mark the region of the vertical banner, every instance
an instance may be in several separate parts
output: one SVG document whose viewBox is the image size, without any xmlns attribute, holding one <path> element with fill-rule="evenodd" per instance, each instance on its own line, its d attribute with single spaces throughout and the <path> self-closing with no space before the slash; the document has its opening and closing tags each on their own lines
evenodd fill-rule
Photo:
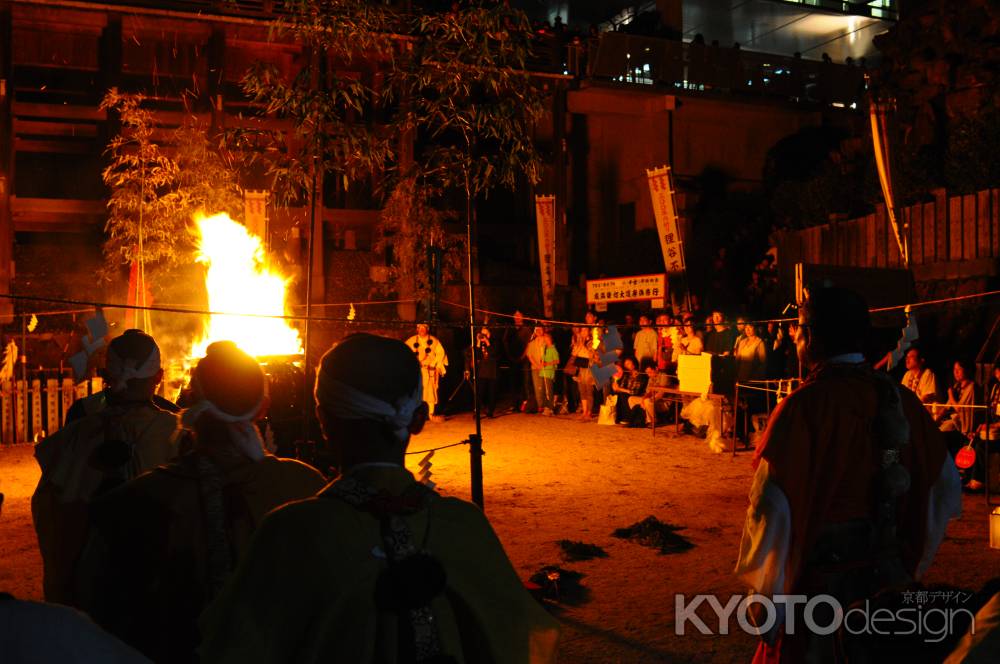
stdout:
<svg viewBox="0 0 1000 664">
<path fill-rule="evenodd" d="M 653 169 L 646 169 L 653 209 L 663 256 L 666 273 L 676 273 L 685 271 L 685 263 L 681 236 L 679 231 L 678 218 L 675 202 L 671 174 L 669 165 Z"/>
<path fill-rule="evenodd" d="M 245 225 L 249 231 L 261 238 L 263 244 L 267 247 L 268 241 L 266 211 L 268 191 L 248 191 L 244 192 L 244 217 Z"/>
<path fill-rule="evenodd" d="M 541 275 L 542 297 L 545 317 L 550 319 L 553 315 L 555 272 L 555 196 L 540 196 L 536 195 L 536 215 L 539 245 L 539 262 Z"/>
<path fill-rule="evenodd" d="M 870 106 L 870 120 L 876 165 L 886 207 L 887 214 L 893 234 L 897 243 L 904 267 L 909 267 L 909 250 L 906 234 L 906 229 L 900 229 L 896 216 L 890 168 L 890 156 L 885 108 L 879 107 L 877 100 L 872 99 Z"/>
</svg>

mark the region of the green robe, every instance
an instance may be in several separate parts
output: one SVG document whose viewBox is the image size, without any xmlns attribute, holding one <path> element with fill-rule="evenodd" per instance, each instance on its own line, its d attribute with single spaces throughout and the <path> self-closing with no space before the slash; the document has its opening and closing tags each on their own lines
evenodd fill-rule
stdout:
<svg viewBox="0 0 1000 664">
<path fill-rule="evenodd" d="M 213 594 L 211 576 L 212 538 L 208 510 L 202 490 L 204 480 L 198 472 L 198 457 L 209 455 L 198 449 L 172 463 L 155 469 L 97 499 L 91 509 L 91 536 L 80 563 L 77 595 L 81 606 L 103 627 L 160 664 L 194 662 L 198 638 L 197 619 Z M 240 455 L 212 456 L 219 475 L 225 543 L 232 558 L 237 560 L 251 541 L 253 531 L 268 512 L 282 504 L 314 495 L 327 482 L 313 467 L 290 459 L 281 459 L 268 455 L 256 463 Z"/>
<path fill-rule="evenodd" d="M 42 556 L 44 572 L 43 582 L 45 601 L 77 605 L 73 590 L 77 562 L 87 537 L 87 508 L 109 477 L 132 478 L 174 458 L 177 453 L 177 417 L 146 403 L 96 408 L 94 412 L 72 422 L 36 445 L 35 454 L 42 472 L 38 486 L 32 497 L 32 514 Z M 97 453 L 110 435 L 109 429 L 131 444 L 131 458 L 125 466 L 112 472 L 97 463 Z M 89 397 L 91 406 L 99 405 L 99 400 Z"/>
<path fill-rule="evenodd" d="M 202 615 L 202 661 L 217 664 L 291 662 L 298 664 L 365 663 L 394 664 L 397 660 L 397 620 L 394 614 L 379 611 L 375 604 L 375 580 L 386 565 L 377 518 L 327 494 L 328 488 L 316 497 L 285 506 L 267 516 L 227 586 Z M 447 590 L 431 602 L 444 653 L 461 663 L 522 664 L 554 661 L 558 630 L 556 621 L 527 593 L 486 518 L 476 506 L 454 498 L 436 498 L 424 509 L 404 518 L 418 547 L 429 552 L 446 568 Z M 415 482 L 412 474 L 399 467 L 365 467 L 352 476 L 398 497 Z"/>
</svg>

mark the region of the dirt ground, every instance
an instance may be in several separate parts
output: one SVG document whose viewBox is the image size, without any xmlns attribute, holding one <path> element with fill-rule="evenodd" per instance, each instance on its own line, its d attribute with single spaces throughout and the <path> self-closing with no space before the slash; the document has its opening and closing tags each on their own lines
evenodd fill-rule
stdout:
<svg viewBox="0 0 1000 664">
<path fill-rule="evenodd" d="M 738 631 L 725 636 L 674 635 L 674 594 L 718 593 L 727 596 L 744 590 L 731 573 L 737 552 L 752 471 L 750 453 L 714 455 L 702 439 L 675 435 L 672 426 L 652 432 L 580 423 L 568 417 L 548 417 L 517 414 L 483 421 L 486 512 L 519 572 L 526 578 L 544 565 L 553 564 L 582 573 L 588 597 L 578 605 L 555 608 L 563 627 L 559 661 L 575 663 L 650 662 L 747 662 L 753 655 L 756 640 Z M 41 597 L 41 566 L 30 518 L 29 499 L 39 475 L 29 445 L 0 448 L 0 489 L 7 497 L 0 522 L 0 589 L 28 599 Z M 1000 575 L 1000 551 L 988 548 L 988 510 L 982 496 L 965 496 L 963 517 L 953 524 L 926 581 L 977 590 L 990 578 Z M 613 531 L 651 516 L 678 526 L 694 546 L 686 552 L 666 555 L 611 535 Z M 469 457 L 466 445 L 438 451 L 432 459 L 433 479 L 444 494 L 469 497 Z M 471 416 L 461 416 L 431 425 L 410 443 L 415 451 L 464 440 L 473 430 Z M 578 540 L 602 546 L 609 557 L 574 563 L 563 562 L 557 540 Z M 413 470 L 422 455 L 410 454 L 407 465 Z"/>
</svg>

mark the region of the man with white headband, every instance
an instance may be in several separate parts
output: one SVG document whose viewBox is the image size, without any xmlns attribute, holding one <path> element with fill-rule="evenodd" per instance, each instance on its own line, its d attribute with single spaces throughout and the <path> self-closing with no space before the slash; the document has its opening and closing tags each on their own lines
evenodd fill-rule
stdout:
<svg viewBox="0 0 1000 664">
<path fill-rule="evenodd" d="M 65 416 L 67 424 L 102 410 L 110 403 L 132 400 L 132 393 L 128 385 L 134 379 L 138 379 L 140 400 L 144 400 L 142 380 L 156 378 L 154 390 L 162 379 L 161 359 L 159 350 L 153 339 L 138 329 L 128 329 L 111 344 L 106 354 L 105 367 L 99 372 L 104 381 L 104 389 L 97 393 L 75 400 Z M 151 399 L 157 408 L 173 413 L 179 412 L 179 408 L 172 402 L 153 392 Z M 147 348 L 151 349 L 144 359 L 136 359 L 145 354 Z"/>
<path fill-rule="evenodd" d="M 265 514 L 284 503 L 312 496 L 327 482 L 319 472 L 306 464 L 266 454 L 254 422 L 265 413 L 268 403 L 267 379 L 256 360 L 228 341 L 211 344 L 192 372 L 192 406 L 181 414 L 183 426 L 193 437 L 191 450 L 173 462 L 145 474 L 94 502 L 91 512 L 92 536 L 80 565 L 81 604 L 100 625 L 156 662 L 194 662 L 198 639 L 197 616 L 223 584 Z"/>
<path fill-rule="evenodd" d="M 280 508 L 266 518 L 229 584 L 203 614 L 201 660 L 217 664 L 363 662 L 447 662 L 516 664 L 554 662 L 557 623 L 528 595 L 481 510 L 462 500 L 443 497 L 418 482 L 404 467 L 404 455 L 411 436 L 420 432 L 429 414 L 423 399 L 420 366 L 409 347 L 396 340 L 364 334 L 348 336 L 323 357 L 316 381 L 317 412 L 325 435 L 344 474 L 315 497 Z"/>
<path fill-rule="evenodd" d="M 45 600 L 74 605 L 73 584 L 74 569 L 86 538 L 88 505 L 99 495 L 176 456 L 177 417 L 159 408 L 153 401 L 155 391 L 162 378 L 159 349 L 153 338 L 138 330 L 128 330 L 109 344 L 107 355 L 108 390 L 100 398 L 100 407 L 85 413 L 36 446 L 35 455 L 43 473 L 32 500 L 32 512 L 44 564 Z"/>
</svg>

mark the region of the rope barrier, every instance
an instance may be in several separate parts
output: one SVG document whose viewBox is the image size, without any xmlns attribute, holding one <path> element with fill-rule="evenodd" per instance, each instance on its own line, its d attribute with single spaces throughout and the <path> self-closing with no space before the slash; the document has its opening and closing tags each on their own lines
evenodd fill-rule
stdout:
<svg viewBox="0 0 1000 664">
<path fill-rule="evenodd" d="M 420 302 L 420 300 L 414 299 L 403 299 L 399 300 L 370 300 L 336 303 L 313 303 L 311 307 L 338 307 L 378 305 L 392 304 L 413 303 Z M 304 308 L 306 304 L 291 304 L 290 307 L 300 308 Z"/>
<path fill-rule="evenodd" d="M 191 314 L 210 316 L 227 316 L 298 321 L 306 321 L 401 326 L 414 326 L 425 321 L 403 321 L 384 319 L 365 319 L 341 317 L 263 314 L 206 310 L 179 306 L 149 305 L 145 306 L 65 298 L 0 294 L 0 299 L 20 301 L 86 306 L 96 309 L 119 309 L 168 313 Z M 437 324 L 448 327 L 467 328 L 467 323 L 454 323 L 442 322 Z"/>
<path fill-rule="evenodd" d="M 440 450 L 463 445 L 468 445 L 470 441 L 466 440 L 458 443 L 455 443 L 434 448 L 430 448 L 422 450 L 413 451 L 409 451 L 404 454 L 408 455 L 425 454 L 431 452 L 435 452 Z"/>
<path fill-rule="evenodd" d="M 990 291 L 960 296 L 956 296 L 947 298 L 894 306 L 870 309 L 870 313 L 877 313 L 902 309 L 928 306 L 971 299 L 990 297 L 1000 295 L 1000 289 L 994 291 Z"/>
<path fill-rule="evenodd" d="M 797 378 L 786 378 L 782 379 L 774 379 L 754 380 L 750 380 L 739 383 L 741 385 L 766 384 L 781 383 L 785 383 L 791 380 L 794 381 L 800 380 Z"/>
<path fill-rule="evenodd" d="M 192 314 L 211 316 L 215 315 L 287 320 L 391 326 L 414 326 L 427 321 L 422 320 L 406 321 L 325 316 L 309 316 L 290 314 L 278 315 L 206 310 L 183 306 L 149 305 L 145 306 L 77 299 L 7 294 L 0 294 L 0 299 L 25 302 L 39 302 L 52 304 L 112 309 L 121 309 L 150 312 Z M 1000 295 L 999 290 L 871 309 L 870 313 L 875 313 L 924 307 Z M 573 328 L 589 326 L 585 323 L 524 316 L 523 320 L 535 323 Z M 410 302 L 415 300 L 386 301 L 317 304 L 313 306 L 347 306 L 351 304 L 386 304 Z M 435 326 L 462 329 L 469 327 L 467 322 L 436 321 Z M 796 321 L 795 318 L 776 318 L 744 321 L 753 324 Z M 477 312 L 507 319 L 515 319 L 511 314 L 476 308 Z M 43 312 L 43 315 L 86 313 L 86 309 L 61 311 Z M 467 311 L 469 306 L 442 300 L 444 304 Z M 516 329 L 517 325 L 502 325 L 490 324 L 493 329 Z M 704 324 L 694 323 L 695 327 L 702 328 Z M 731 321 L 722 325 L 731 325 Z M 29 311 L 22 315 L 30 315 Z"/>
<path fill-rule="evenodd" d="M 38 316 L 69 315 L 87 313 L 92 313 L 93 309 L 91 307 L 86 309 L 74 309 L 33 312 L 24 312 L 18 315 L 29 317 L 33 315 Z"/>
<path fill-rule="evenodd" d="M 788 394 L 788 392 L 773 389 L 765 388 L 758 387 L 741 383 L 736 383 L 737 387 L 741 390 L 751 390 L 764 392 L 776 394 Z"/>
<path fill-rule="evenodd" d="M 938 403 L 924 403 L 923 405 L 928 408 L 957 409 L 980 409 L 987 410 L 991 407 L 985 405 L 973 404 L 960 404 Z"/>
<path fill-rule="evenodd" d="M 882 313 L 890 311 L 910 309 L 973 299 L 991 297 L 1000 295 L 1000 289 L 972 294 L 912 303 L 869 309 L 869 313 Z M 586 323 L 522 316 L 523 320 L 537 323 L 573 327 L 587 326 Z M 796 317 L 783 317 L 781 318 L 756 319 L 744 320 L 743 324 L 755 324 L 798 322 Z M 476 312 L 496 316 L 513 319 L 514 315 L 477 308 Z M 461 304 L 442 300 L 443 304 L 459 308 L 468 311 L 468 305 Z M 707 323 L 699 321 L 692 321 L 692 325 L 697 329 L 705 327 Z M 738 321 L 728 320 L 719 325 L 734 326 Z"/>
<path fill-rule="evenodd" d="M 588 324 L 581 322 L 565 321 L 532 317 L 522 315 L 522 320 L 531 322 L 570 327 L 582 327 L 589 326 Z M 513 314 L 492 311 L 476 307 L 476 312 L 504 318 L 515 319 Z M 468 305 L 442 300 L 441 303 L 461 309 L 468 312 Z M 489 326 L 492 327 L 504 327 L 502 326 Z"/>
</svg>

